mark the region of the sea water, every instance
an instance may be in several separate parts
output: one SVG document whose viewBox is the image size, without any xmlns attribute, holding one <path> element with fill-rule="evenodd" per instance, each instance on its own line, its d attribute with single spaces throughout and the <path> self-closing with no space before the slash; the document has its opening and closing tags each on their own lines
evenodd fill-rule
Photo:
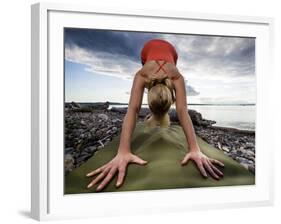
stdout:
<svg viewBox="0 0 281 224">
<path fill-rule="evenodd" d="M 216 124 L 213 126 L 231 127 L 239 129 L 248 130 L 255 130 L 255 125 L 256 113 L 255 106 L 253 105 L 199 105 L 190 105 L 189 108 L 197 111 L 201 113 L 203 118 L 216 121 Z"/>
</svg>

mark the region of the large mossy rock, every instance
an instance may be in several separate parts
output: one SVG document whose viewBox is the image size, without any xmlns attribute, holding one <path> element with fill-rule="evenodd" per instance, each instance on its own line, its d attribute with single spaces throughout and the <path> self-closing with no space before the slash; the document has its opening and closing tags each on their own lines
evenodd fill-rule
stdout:
<svg viewBox="0 0 281 224">
<path fill-rule="evenodd" d="M 115 176 L 109 184 L 103 191 L 111 192 L 118 191 L 150 190 L 157 189 L 187 188 L 196 187 L 231 186 L 232 185 L 251 185 L 255 184 L 255 176 L 238 163 L 220 151 L 211 146 L 197 136 L 197 140 L 202 151 L 209 157 L 222 161 L 225 165 L 223 169 L 224 177 L 218 181 L 211 178 L 203 178 L 195 165 L 191 160 L 186 166 L 181 166 L 180 162 L 183 158 L 188 148 L 185 136 L 181 126 L 177 125 L 173 125 L 168 128 L 149 128 L 142 123 L 138 123 L 134 131 L 131 144 L 133 153 L 148 161 L 148 165 L 142 166 L 131 163 L 128 167 L 127 172 L 123 185 L 118 188 L 114 187 L 118 176 Z M 65 194 L 86 193 L 95 192 L 95 186 L 88 190 L 86 187 L 93 178 L 86 177 L 86 174 L 110 161 L 115 155 L 119 146 L 120 135 L 114 138 L 105 148 L 100 150 L 84 164 L 65 176 Z"/>
</svg>

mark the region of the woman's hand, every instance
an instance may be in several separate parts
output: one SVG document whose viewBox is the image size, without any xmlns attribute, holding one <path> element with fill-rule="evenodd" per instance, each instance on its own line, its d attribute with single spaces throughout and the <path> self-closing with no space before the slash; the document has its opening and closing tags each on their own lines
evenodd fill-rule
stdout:
<svg viewBox="0 0 281 224">
<path fill-rule="evenodd" d="M 220 165 L 218 166 L 224 167 L 224 164 L 219 161 L 208 157 L 199 150 L 195 150 L 197 151 L 191 151 L 188 153 L 186 155 L 182 161 L 181 162 L 182 165 L 186 165 L 187 164 L 189 160 L 193 160 L 197 166 L 200 172 L 203 176 L 207 178 L 208 176 L 206 170 L 214 179 L 219 180 L 222 176 L 223 178 L 223 173 L 214 165 Z"/>
<path fill-rule="evenodd" d="M 123 182 L 126 173 L 126 169 L 129 163 L 133 163 L 141 165 L 143 165 L 147 164 L 147 161 L 142 160 L 142 159 L 135 155 L 129 152 L 125 152 L 127 153 L 119 153 L 109 162 L 103 166 L 91 172 L 86 175 L 87 177 L 91 177 L 95 175 L 100 174 L 95 178 L 93 179 L 91 183 L 86 188 L 90 188 L 96 184 L 101 181 L 101 182 L 97 188 L 96 191 L 100 191 L 101 190 L 107 185 L 117 172 L 118 172 L 118 176 L 116 186 L 117 187 L 121 186 Z"/>
</svg>

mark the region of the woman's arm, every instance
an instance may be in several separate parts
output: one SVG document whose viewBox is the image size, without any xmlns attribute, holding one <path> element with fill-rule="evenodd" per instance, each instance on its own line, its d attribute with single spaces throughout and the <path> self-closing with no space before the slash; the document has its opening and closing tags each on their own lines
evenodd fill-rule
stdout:
<svg viewBox="0 0 281 224">
<path fill-rule="evenodd" d="M 213 178 L 218 179 L 224 174 L 213 164 L 221 165 L 219 166 L 224 166 L 222 163 L 214 159 L 209 158 L 201 152 L 200 148 L 197 142 L 195 133 L 193 125 L 190 117 L 188 113 L 185 84 L 184 80 L 182 76 L 174 81 L 174 83 L 176 94 L 176 109 L 179 120 L 184 132 L 190 149 L 182 161 L 182 165 L 186 165 L 189 160 L 193 160 L 196 164 L 201 173 L 205 177 L 207 177 L 206 169 L 210 173 Z"/>
<path fill-rule="evenodd" d="M 135 75 L 131 90 L 131 94 L 127 111 L 123 121 L 121 133 L 120 142 L 117 154 L 113 159 L 103 166 L 91 172 L 85 176 L 90 177 L 100 174 L 95 178 L 93 179 L 87 187 L 90 188 L 95 185 L 101 182 L 95 191 L 101 191 L 110 181 L 117 172 L 118 174 L 116 186 L 117 187 L 121 186 L 124 180 L 126 172 L 126 169 L 129 163 L 135 163 L 140 165 L 144 165 L 148 162 L 143 160 L 139 157 L 131 153 L 131 137 L 134 130 L 138 114 L 141 107 L 144 88 L 144 81 L 141 76 L 139 72 Z"/>
<path fill-rule="evenodd" d="M 123 152 L 130 152 L 131 148 L 131 137 L 134 130 L 139 111 L 141 107 L 144 89 L 144 80 L 141 76 L 139 72 L 135 75 L 135 76 L 131 90 L 131 93 L 129 102 L 127 112 L 124 118 L 122 126 L 120 141 L 118 152 L 122 153 Z"/>
<path fill-rule="evenodd" d="M 176 109 L 179 120 L 181 125 L 183 129 L 189 145 L 191 151 L 200 151 L 200 149 L 197 143 L 194 128 L 187 109 L 186 90 L 184 80 L 182 76 L 180 76 L 176 81 L 175 79 L 174 84 L 176 92 Z"/>
</svg>

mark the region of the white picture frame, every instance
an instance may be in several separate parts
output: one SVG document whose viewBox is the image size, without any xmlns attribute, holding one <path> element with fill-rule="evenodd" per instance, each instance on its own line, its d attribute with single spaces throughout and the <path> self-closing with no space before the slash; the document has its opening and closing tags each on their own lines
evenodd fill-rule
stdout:
<svg viewBox="0 0 281 224">
<path fill-rule="evenodd" d="M 202 209 L 272 205 L 273 201 L 273 145 L 269 135 L 272 123 L 270 114 L 272 90 L 272 74 L 273 25 L 275 21 L 271 18 L 196 13 L 177 11 L 157 11 L 98 8 L 90 6 L 38 3 L 31 6 L 32 26 L 32 122 L 31 175 L 32 179 L 31 188 L 31 214 L 34 219 L 41 220 L 107 216 L 146 213 L 184 211 L 192 209 Z M 256 45 L 257 109 L 256 124 L 256 184 L 252 186 L 244 186 L 196 189 L 182 189 L 94 194 L 63 195 L 63 150 L 62 145 L 63 111 L 62 102 L 63 84 L 63 34 L 62 29 L 67 26 L 78 27 L 115 29 L 116 30 L 167 31 L 167 26 L 173 27 L 172 32 L 187 32 L 195 34 L 246 36 L 256 37 Z"/>
</svg>

